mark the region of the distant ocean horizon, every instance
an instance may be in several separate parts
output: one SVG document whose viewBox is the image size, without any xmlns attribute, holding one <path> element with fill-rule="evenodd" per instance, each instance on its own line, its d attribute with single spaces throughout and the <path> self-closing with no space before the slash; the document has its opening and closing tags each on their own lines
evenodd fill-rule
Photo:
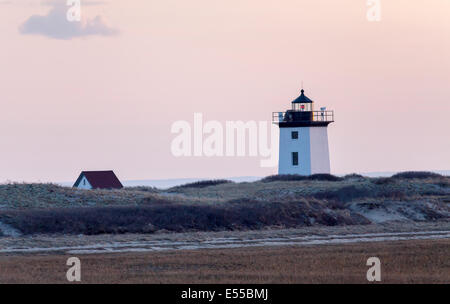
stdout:
<svg viewBox="0 0 450 304">
<path fill-rule="evenodd" d="M 140 186 L 153 187 L 161 189 L 166 189 L 177 186 L 185 184 L 190 183 L 207 180 L 222 179 L 230 180 L 237 183 L 244 182 L 253 182 L 261 179 L 266 176 L 243 176 L 241 177 L 209 178 L 188 178 L 160 179 L 138 180 L 123 180 L 122 183 L 125 187 L 135 187 Z M 367 172 L 357 173 L 364 176 L 371 177 L 388 177 L 402 171 L 394 171 L 390 172 L 386 171 L 387 172 Z M 444 175 L 450 176 L 450 170 L 433 170 L 429 172 L 433 172 Z M 59 185 L 66 186 L 72 186 L 74 182 L 60 182 Z M 338 176 L 343 176 L 349 173 L 343 174 L 334 174 Z"/>
</svg>

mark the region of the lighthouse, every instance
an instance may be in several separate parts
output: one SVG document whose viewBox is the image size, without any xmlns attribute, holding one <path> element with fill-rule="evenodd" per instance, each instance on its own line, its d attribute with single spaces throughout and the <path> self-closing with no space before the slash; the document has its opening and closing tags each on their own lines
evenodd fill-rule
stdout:
<svg viewBox="0 0 450 304">
<path fill-rule="evenodd" d="M 279 146 L 279 161 L 278 174 L 289 174 L 308 175 L 320 173 L 330 173 L 330 164 L 327 127 L 330 123 L 334 122 L 334 111 L 327 111 L 324 106 L 317 111 L 314 110 L 314 101 L 310 99 L 305 95 L 303 88 L 299 97 L 292 101 L 292 108 L 284 112 L 274 112 L 272 121 L 279 126 L 280 131 Z"/>
</svg>

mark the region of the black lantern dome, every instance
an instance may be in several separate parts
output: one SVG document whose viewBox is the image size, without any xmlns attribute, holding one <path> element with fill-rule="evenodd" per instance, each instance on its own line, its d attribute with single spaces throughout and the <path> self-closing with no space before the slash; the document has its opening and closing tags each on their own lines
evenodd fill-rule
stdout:
<svg viewBox="0 0 450 304">
<path fill-rule="evenodd" d="M 313 105 L 314 101 L 313 101 L 304 94 L 305 91 L 302 89 L 301 91 L 301 95 L 293 101 L 292 102 L 292 110 L 295 111 L 308 112 L 312 112 L 313 110 Z"/>
<path fill-rule="evenodd" d="M 293 101 L 291 102 L 294 103 L 314 103 L 314 101 L 313 101 L 307 97 L 304 93 L 305 92 L 303 88 L 301 91 L 301 95 Z"/>
</svg>

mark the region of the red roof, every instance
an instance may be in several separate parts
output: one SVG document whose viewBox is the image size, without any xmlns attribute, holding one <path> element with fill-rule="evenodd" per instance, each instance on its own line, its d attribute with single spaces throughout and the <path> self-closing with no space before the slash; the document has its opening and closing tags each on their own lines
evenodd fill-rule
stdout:
<svg viewBox="0 0 450 304">
<path fill-rule="evenodd" d="M 78 178 L 73 187 L 77 187 L 81 181 L 84 175 L 89 182 L 93 189 L 119 189 L 123 188 L 123 186 L 113 171 L 83 171 Z"/>
</svg>

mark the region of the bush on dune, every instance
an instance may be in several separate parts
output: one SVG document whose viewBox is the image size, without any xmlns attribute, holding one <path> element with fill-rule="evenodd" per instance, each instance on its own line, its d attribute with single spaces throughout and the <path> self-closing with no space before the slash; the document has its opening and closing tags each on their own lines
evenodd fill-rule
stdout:
<svg viewBox="0 0 450 304">
<path fill-rule="evenodd" d="M 229 180 L 219 179 L 217 180 L 209 180 L 199 181 L 182 185 L 173 187 L 174 188 L 168 189 L 171 190 L 181 189 L 190 188 L 202 188 L 224 184 L 233 183 L 233 182 Z"/>
<path fill-rule="evenodd" d="M 67 208 L 48 210 L 7 211 L 0 213 L 0 220 L 12 226 L 26 235 L 44 233 L 84 234 L 149 233 L 159 230 L 166 230 L 174 232 L 236 230 L 252 230 L 273 226 L 291 228 L 311 225 L 311 218 L 315 224 L 328 225 L 341 225 L 364 224 L 368 223 L 366 219 L 356 217 L 341 210 L 330 211 L 323 207 L 323 203 L 315 200 L 308 201 L 284 202 L 238 201 L 236 200 L 225 205 L 215 206 L 191 205 L 166 205 L 111 207 Z"/>
<path fill-rule="evenodd" d="M 314 174 L 309 176 L 293 174 L 292 175 L 288 174 L 286 175 L 275 175 L 267 176 L 260 181 L 265 182 L 286 181 L 303 181 L 307 180 L 320 181 L 340 181 L 344 179 L 330 174 Z"/>
<path fill-rule="evenodd" d="M 285 181 L 300 181 L 307 180 L 308 178 L 308 176 L 293 174 L 287 174 L 285 175 L 274 175 L 268 176 L 262 179 L 261 178 L 261 182 L 266 182 Z"/>
<path fill-rule="evenodd" d="M 367 178 L 359 174 L 353 173 L 352 174 L 348 174 L 343 177 L 344 180 L 359 179 L 365 179 Z"/>
<path fill-rule="evenodd" d="M 137 191 L 153 193 L 158 193 L 161 191 L 158 188 L 149 186 L 133 186 L 131 187 L 127 187 L 123 188 L 124 190 L 129 191 Z"/>
<path fill-rule="evenodd" d="M 385 185 L 394 184 L 396 180 L 390 177 L 377 177 L 379 178 L 375 178 L 371 179 L 371 182 L 377 185 Z"/>
<path fill-rule="evenodd" d="M 310 176 L 309 175 L 309 180 L 320 181 L 342 181 L 343 179 L 343 178 L 335 176 L 336 175 L 326 174 L 314 174 Z"/>
<path fill-rule="evenodd" d="M 391 177 L 394 179 L 419 179 L 434 178 L 438 178 L 443 177 L 443 176 L 437 173 L 424 171 L 405 171 L 407 172 L 403 172 L 395 174 Z"/>
<path fill-rule="evenodd" d="M 394 176 L 388 177 L 381 177 L 373 178 L 372 177 L 371 182 L 377 185 L 384 185 L 395 184 L 397 181 L 413 179 L 432 179 L 436 178 L 440 180 L 443 178 L 445 179 L 445 176 L 436 173 L 423 171 L 408 171 L 406 172 L 402 172 L 392 175 Z"/>
</svg>

